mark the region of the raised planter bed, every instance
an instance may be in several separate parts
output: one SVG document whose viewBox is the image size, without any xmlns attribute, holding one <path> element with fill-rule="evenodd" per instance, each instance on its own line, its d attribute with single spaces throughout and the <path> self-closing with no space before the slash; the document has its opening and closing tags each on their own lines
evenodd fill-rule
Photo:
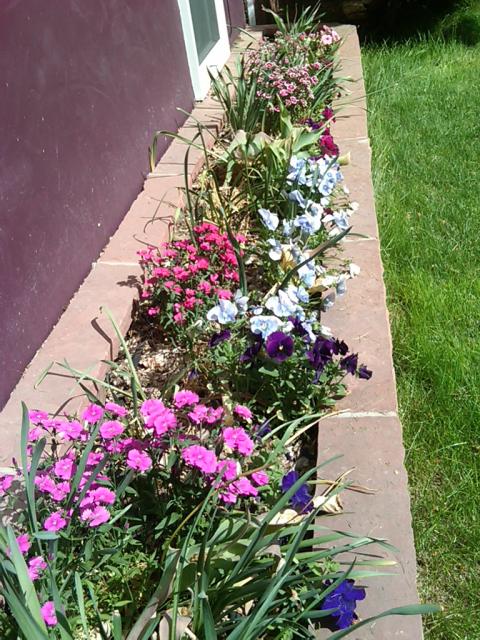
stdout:
<svg viewBox="0 0 480 640">
<path fill-rule="evenodd" d="M 320 462 L 341 451 L 346 455 L 333 464 L 328 473 L 336 476 L 355 466 L 355 482 L 375 490 L 375 495 L 361 498 L 355 492 L 346 492 L 345 513 L 339 517 L 337 528 L 390 540 L 398 549 L 398 578 L 372 579 L 366 604 L 358 609 L 363 618 L 387 608 L 417 601 L 415 582 L 415 560 L 400 423 L 398 419 L 389 327 L 370 174 L 370 155 L 366 125 L 366 113 L 359 47 L 355 29 L 347 26 L 339 29 L 345 40 L 342 50 L 343 74 L 356 78 L 351 102 L 335 124 L 335 138 L 344 153 L 351 152 L 352 163 L 344 169 L 347 184 L 361 207 L 353 229 L 366 237 L 347 239 L 347 256 L 362 266 L 363 276 L 349 284 L 349 290 L 324 317 L 324 321 L 333 331 L 346 339 L 354 351 L 359 351 L 376 374 L 367 388 L 358 381 L 350 385 L 351 392 L 339 405 L 340 413 L 321 421 L 318 439 Z M 183 185 L 184 147 L 176 140 L 147 179 L 144 188 L 50 336 L 30 365 L 0 418 L 8 443 L 2 450 L 2 464 L 7 465 L 9 459 L 18 449 L 19 400 L 53 413 L 61 409 L 73 413 L 85 402 L 81 396 L 69 393 L 74 383 L 62 369 L 52 369 L 38 388 L 33 383 L 53 360 L 65 360 L 78 371 L 88 370 L 100 379 L 105 375 L 107 365 L 98 365 L 99 360 L 113 360 L 118 350 L 118 340 L 113 338 L 109 322 L 98 313 L 98 302 L 109 308 L 124 335 L 130 327 L 132 307 L 138 295 L 138 281 L 141 271 L 134 257 L 140 245 L 157 245 L 167 238 L 174 222 L 175 209 L 181 204 L 179 190 Z M 390 618 L 363 628 L 359 638 L 422 638 L 421 623 L 418 618 Z M 213 100 L 208 100 L 194 111 L 193 116 L 216 128 L 221 125 L 221 112 Z M 201 154 L 192 152 L 189 164 L 191 182 L 201 167 Z M 179 134 L 189 138 L 194 129 L 194 120 L 187 121 Z M 237 43 L 231 60 L 244 49 L 245 39 Z"/>
</svg>

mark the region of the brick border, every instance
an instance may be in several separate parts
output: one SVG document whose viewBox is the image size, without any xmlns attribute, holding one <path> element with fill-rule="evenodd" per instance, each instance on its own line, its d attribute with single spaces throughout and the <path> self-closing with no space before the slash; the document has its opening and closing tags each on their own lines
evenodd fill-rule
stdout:
<svg viewBox="0 0 480 640">
<path fill-rule="evenodd" d="M 318 436 L 318 463 L 323 462 L 339 454 L 343 454 L 323 471 L 328 477 L 335 478 L 348 469 L 356 468 L 349 477 L 353 482 L 375 490 L 376 494 L 367 496 L 351 491 L 343 492 L 344 513 L 335 517 L 334 526 L 338 529 L 386 539 L 398 549 L 398 553 L 388 556 L 380 547 L 366 547 L 366 554 L 377 553 L 382 557 L 394 557 L 398 565 L 385 569 L 396 575 L 363 580 L 368 587 L 367 599 L 359 603 L 358 612 L 363 619 L 393 607 L 418 603 L 416 584 L 416 565 L 407 476 L 405 468 L 401 425 L 398 414 L 392 347 L 370 165 L 371 157 L 367 126 L 367 107 L 359 42 L 355 27 L 344 25 L 337 29 L 344 39 L 341 49 L 341 76 L 351 76 L 355 82 L 349 86 L 350 96 L 345 100 L 333 129 L 333 135 L 343 154 L 350 152 L 352 161 L 342 169 L 353 200 L 359 202 L 359 213 L 352 216 L 354 231 L 367 237 L 350 236 L 345 242 L 345 254 L 361 267 L 360 277 L 348 281 L 348 290 L 323 317 L 323 322 L 355 351 L 374 373 L 370 381 L 348 379 L 348 395 L 335 408 L 342 412 L 320 421 Z M 396 616 L 382 619 L 352 634 L 352 640 L 420 640 L 423 636 L 420 616 Z"/>
<path fill-rule="evenodd" d="M 148 174 L 142 191 L 135 200 L 116 231 L 47 338 L 28 365 L 0 415 L 1 442 L 0 447 L 0 469 L 9 466 L 13 455 L 18 455 L 20 448 L 21 402 L 25 402 L 30 409 L 38 408 L 54 414 L 64 410 L 74 413 L 85 403 L 85 398 L 74 381 L 65 370 L 54 366 L 39 387 L 35 386 L 42 373 L 55 361 L 67 361 L 72 367 L 101 379 L 105 376 L 108 366 L 101 361 L 114 359 L 118 353 L 119 342 L 108 319 L 100 312 L 100 305 L 108 307 L 123 333 L 127 332 L 132 320 L 132 308 L 138 298 L 138 285 L 141 272 L 136 256 L 136 251 L 148 244 L 156 246 L 168 239 L 174 220 L 176 208 L 182 205 L 181 189 L 184 185 L 184 161 L 186 145 L 174 139 L 152 173 Z M 219 104 L 210 96 L 198 104 L 177 133 L 187 139 L 192 139 L 197 132 L 196 121 L 217 132 L 223 121 L 223 112 Z M 250 35 L 242 34 L 232 43 L 231 54 L 226 65 L 233 72 L 239 55 L 251 44 L 259 41 L 262 36 L 261 30 L 249 29 Z M 189 155 L 189 183 L 194 181 L 202 166 L 202 151 L 191 148 Z M 206 135 L 206 144 L 213 144 L 213 137 Z"/>
</svg>

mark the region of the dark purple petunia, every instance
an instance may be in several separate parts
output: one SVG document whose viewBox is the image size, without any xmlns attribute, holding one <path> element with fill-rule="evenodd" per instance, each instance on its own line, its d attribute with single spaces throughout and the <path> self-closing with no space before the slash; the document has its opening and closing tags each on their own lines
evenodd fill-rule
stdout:
<svg viewBox="0 0 480 640">
<path fill-rule="evenodd" d="M 335 610 L 329 616 L 332 620 L 334 628 L 339 630 L 349 628 L 357 618 L 355 610 L 357 605 L 357 601 L 365 599 L 366 595 L 365 589 L 360 587 L 356 587 L 354 581 L 350 579 L 347 579 L 342 582 L 326 597 L 321 605 L 321 610 Z M 330 586 L 331 582 L 327 582 L 326 586 Z"/>
<path fill-rule="evenodd" d="M 230 339 L 231 335 L 231 331 L 227 329 L 224 330 L 219 332 L 220 333 L 215 333 L 211 338 L 209 342 L 209 347 L 214 347 L 225 341 Z"/>
<path fill-rule="evenodd" d="M 358 363 L 358 354 L 351 354 L 341 359 L 340 363 L 340 367 L 348 373 L 352 375 L 356 374 Z"/>
<path fill-rule="evenodd" d="M 290 503 L 297 512 L 302 513 L 311 511 L 313 507 L 311 503 L 312 499 L 306 484 L 302 484 L 290 498 Z M 283 476 L 281 483 L 281 489 L 284 494 L 299 480 L 299 475 L 297 471 L 293 470 Z"/>
<path fill-rule="evenodd" d="M 358 377 L 361 379 L 369 380 L 372 376 L 372 371 L 368 369 L 365 365 L 361 365 L 358 370 Z"/>
<path fill-rule="evenodd" d="M 253 342 L 245 351 L 240 357 L 239 360 L 242 363 L 246 363 L 250 362 L 255 359 L 259 352 L 262 346 L 263 340 L 261 335 L 256 334 L 252 334 Z"/>
<path fill-rule="evenodd" d="M 276 331 L 269 335 L 266 341 L 266 352 L 271 359 L 278 363 L 282 363 L 293 354 L 294 348 L 294 341 L 292 337 L 280 331 Z"/>
</svg>

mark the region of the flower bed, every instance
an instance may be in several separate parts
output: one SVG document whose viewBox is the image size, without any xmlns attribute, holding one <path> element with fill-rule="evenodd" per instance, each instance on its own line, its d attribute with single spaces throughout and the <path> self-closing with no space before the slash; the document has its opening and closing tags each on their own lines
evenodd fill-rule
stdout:
<svg viewBox="0 0 480 640">
<path fill-rule="evenodd" d="M 332 76 L 338 39 L 329 28 L 319 28 L 304 15 L 298 23 L 280 27 L 279 34 L 240 64 L 237 74 L 214 81 L 214 90 L 225 109 L 227 127 L 208 156 L 205 169 L 187 194 L 184 220 L 185 234 L 160 249 L 143 250 L 140 257 L 144 272 L 142 306 L 135 328 L 161 349 L 169 367 L 145 383 L 134 354 L 125 347 L 125 360 L 114 365 L 106 403 L 95 398 L 79 419 L 52 417 L 38 411 L 24 413 L 22 458 L 17 477 L 3 477 L 1 487 L 15 513 L 14 526 L 1 530 L 1 583 L 7 608 L 0 619 L 3 637 L 54 638 L 104 637 L 109 638 L 309 638 L 319 623 L 336 638 L 348 632 L 356 618 L 355 603 L 367 595 L 356 583 L 372 572 L 367 566 L 343 566 L 338 555 L 367 546 L 375 540 L 327 530 L 318 514 L 338 509 L 338 486 L 332 485 L 325 495 L 313 496 L 316 470 L 303 455 L 320 416 L 344 393 L 344 376 L 355 375 L 367 381 L 371 374 L 339 337 L 332 337 L 321 322 L 321 311 L 359 270 L 342 258 L 341 241 L 348 232 L 352 207 L 342 186 L 338 153 L 329 131 L 332 101 L 339 90 Z M 229 84 L 234 83 L 237 99 L 232 103 Z M 304 97 L 298 98 L 298 84 L 305 87 Z M 202 127 L 196 145 L 202 147 Z"/>
</svg>

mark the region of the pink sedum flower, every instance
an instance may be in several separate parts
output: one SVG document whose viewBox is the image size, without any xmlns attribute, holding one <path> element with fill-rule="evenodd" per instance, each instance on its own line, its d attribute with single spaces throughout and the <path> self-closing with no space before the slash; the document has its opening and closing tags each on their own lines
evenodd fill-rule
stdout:
<svg viewBox="0 0 480 640">
<path fill-rule="evenodd" d="M 116 437 L 122 434 L 125 428 L 121 422 L 114 420 L 110 421 L 107 421 L 102 424 L 100 428 L 100 434 L 103 439 L 108 440 Z"/>
<path fill-rule="evenodd" d="M 55 610 L 55 606 L 53 601 L 47 601 L 41 608 L 41 614 L 44 621 L 48 626 L 55 626 L 57 623 L 57 619 Z"/>
<path fill-rule="evenodd" d="M 44 559 L 40 556 L 36 556 L 29 560 L 28 565 L 28 574 L 31 580 L 33 581 L 39 578 L 41 573 L 48 567 Z"/>
<path fill-rule="evenodd" d="M 51 532 L 55 532 L 60 530 L 64 528 L 67 524 L 66 519 L 62 516 L 62 512 L 58 511 L 51 514 L 45 521 L 43 525 L 45 530 Z"/>
<path fill-rule="evenodd" d="M 102 417 L 104 413 L 104 409 L 99 406 L 94 404 L 90 404 L 82 413 L 82 419 L 86 422 L 92 424 L 98 422 Z"/>
<path fill-rule="evenodd" d="M 196 405 L 199 401 L 199 396 L 195 393 L 189 390 L 181 390 L 174 394 L 174 403 L 177 408 L 182 408 L 186 406 Z"/>
<path fill-rule="evenodd" d="M 244 429 L 240 427 L 236 428 L 232 427 L 228 427 L 223 430 L 223 439 L 227 447 L 233 451 L 236 451 L 242 455 L 249 456 L 253 451 L 255 445 Z"/>
<path fill-rule="evenodd" d="M 143 451 L 136 449 L 132 449 L 128 452 L 127 459 L 127 466 L 142 473 L 148 471 L 152 466 L 152 461 L 149 455 Z"/>
<path fill-rule="evenodd" d="M 182 450 L 182 459 L 190 466 L 197 468 L 204 473 L 208 474 L 215 473 L 217 468 L 217 459 L 214 451 L 209 450 L 202 446 L 198 445 L 192 445 Z"/>
</svg>

